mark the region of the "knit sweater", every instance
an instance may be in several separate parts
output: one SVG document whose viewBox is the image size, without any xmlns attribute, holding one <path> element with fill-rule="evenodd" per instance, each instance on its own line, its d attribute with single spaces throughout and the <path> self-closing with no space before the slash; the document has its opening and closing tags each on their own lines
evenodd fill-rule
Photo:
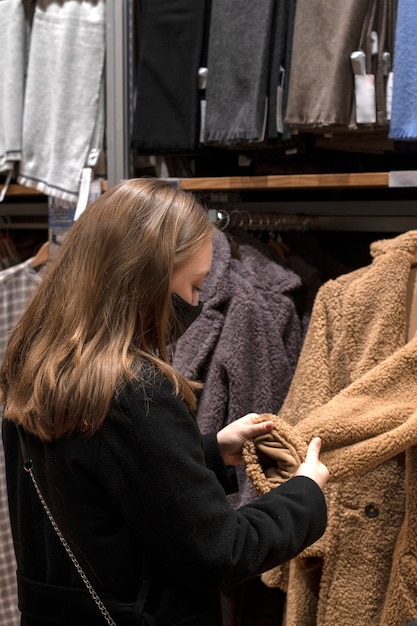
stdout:
<svg viewBox="0 0 417 626">
<path fill-rule="evenodd" d="M 417 336 L 407 341 L 410 268 L 417 248 L 417 231 L 411 231 L 395 238 L 376 242 L 371 247 L 373 261 L 370 265 L 325 283 L 317 295 L 309 328 L 290 389 L 279 416 L 263 415 L 260 419 L 273 418 L 276 427 L 271 434 L 245 446 L 246 472 L 262 494 L 291 476 L 303 457 L 310 439 L 318 434 L 322 439 L 322 460 L 329 467 L 331 478 L 326 490 L 329 507 L 329 525 L 323 538 L 290 563 L 289 572 L 279 567 L 263 575 L 263 581 L 270 586 L 280 586 L 288 589 L 285 626 L 327 625 L 352 626 L 363 624 L 383 626 L 398 626 L 417 617 L 417 534 L 413 521 L 417 512 L 417 449 Z"/>
</svg>

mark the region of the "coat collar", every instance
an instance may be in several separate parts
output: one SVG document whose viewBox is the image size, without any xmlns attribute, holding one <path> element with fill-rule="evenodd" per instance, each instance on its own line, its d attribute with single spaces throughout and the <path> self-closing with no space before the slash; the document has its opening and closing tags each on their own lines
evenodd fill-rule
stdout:
<svg viewBox="0 0 417 626">
<path fill-rule="evenodd" d="M 395 252 L 404 252 L 412 255 L 412 259 L 417 250 L 417 230 L 412 230 L 391 239 L 387 239 L 379 240 L 371 244 L 370 249 L 371 256 L 375 259 L 384 254 Z"/>
</svg>

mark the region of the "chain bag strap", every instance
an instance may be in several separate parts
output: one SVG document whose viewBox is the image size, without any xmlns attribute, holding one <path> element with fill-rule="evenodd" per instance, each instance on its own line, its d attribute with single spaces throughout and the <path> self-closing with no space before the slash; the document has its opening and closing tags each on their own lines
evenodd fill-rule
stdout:
<svg viewBox="0 0 417 626">
<path fill-rule="evenodd" d="M 80 576 L 88 591 L 109 626 L 116 626 L 116 624 L 111 617 L 105 606 L 91 584 L 88 578 L 71 549 L 61 532 L 49 508 L 44 499 L 34 476 L 32 468 L 32 460 L 29 459 L 23 463 L 25 471 L 28 472 L 40 501 L 51 524 L 58 537 L 74 566 Z"/>
<path fill-rule="evenodd" d="M 109 626 L 117 626 L 86 575 L 80 564 L 60 530 L 45 500 L 44 499 L 34 475 L 32 467 L 32 459 L 29 457 L 21 428 L 17 426 L 23 457 L 23 465 L 25 470 L 29 475 L 39 499 L 52 526 L 60 541 L 81 578 L 90 595 Z"/>
<path fill-rule="evenodd" d="M 25 470 L 29 475 L 39 499 L 54 530 L 94 602 L 105 620 L 109 626 L 117 626 L 103 602 L 95 590 L 65 538 L 59 528 L 44 498 L 34 475 L 33 468 L 33 463 L 29 453 L 22 426 L 16 425 L 19 437 L 23 460 L 23 465 Z M 143 561 L 141 575 L 141 582 L 138 595 L 136 601 L 133 606 L 131 617 L 135 624 L 145 624 L 144 608 L 150 585 L 150 574 L 149 565 L 147 560 L 144 556 Z"/>
</svg>

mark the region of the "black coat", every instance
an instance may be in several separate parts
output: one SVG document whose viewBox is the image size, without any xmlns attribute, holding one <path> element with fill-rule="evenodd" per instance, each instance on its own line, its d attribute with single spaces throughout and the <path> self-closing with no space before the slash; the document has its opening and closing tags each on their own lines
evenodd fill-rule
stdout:
<svg viewBox="0 0 417 626">
<path fill-rule="evenodd" d="M 74 436 L 45 444 L 31 436 L 26 437 L 36 478 L 59 526 L 93 585 L 103 599 L 118 626 L 133 624 L 132 607 L 144 576 L 150 579 L 145 609 L 149 624 L 160 626 L 220 626 L 219 593 L 293 557 L 323 534 L 326 523 L 326 507 L 323 495 L 317 484 L 305 477 L 297 477 L 237 511 L 233 510 L 225 495 L 231 484 L 229 474 L 222 462 L 214 435 L 201 436 L 195 421 L 182 401 L 174 396 L 170 383 L 164 380 L 144 391 L 137 385 L 129 384 L 113 403 L 102 428 L 92 437 Z M 17 430 L 13 422 L 3 421 L 3 432 L 12 527 L 17 557 L 20 607 L 24 617 L 21 624 L 36 626 L 45 624 L 88 626 L 106 624 L 84 587 L 78 574 L 51 527 L 23 465 Z"/>
</svg>

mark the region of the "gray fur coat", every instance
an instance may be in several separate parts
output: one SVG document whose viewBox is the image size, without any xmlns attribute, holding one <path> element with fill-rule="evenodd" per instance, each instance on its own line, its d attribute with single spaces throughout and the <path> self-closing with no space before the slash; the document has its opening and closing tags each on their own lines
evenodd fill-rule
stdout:
<svg viewBox="0 0 417 626">
<path fill-rule="evenodd" d="M 232 258 L 230 243 L 224 233 L 216 231 L 213 243 L 213 261 L 211 270 L 203 285 L 201 296 L 204 306 L 201 315 L 178 341 L 173 355 L 173 365 L 185 376 L 203 381 L 204 388 L 198 404 L 197 420 L 203 434 L 220 428 L 249 412 L 278 412 L 288 391 L 301 348 L 302 336 L 301 325 L 291 293 L 301 285 L 300 278 L 293 272 L 272 261 L 250 245 L 239 246 L 240 259 Z M 248 479 L 243 466 L 238 469 L 239 493 L 230 497 L 232 504 L 237 507 L 252 500 L 256 495 L 253 485 Z"/>
</svg>

